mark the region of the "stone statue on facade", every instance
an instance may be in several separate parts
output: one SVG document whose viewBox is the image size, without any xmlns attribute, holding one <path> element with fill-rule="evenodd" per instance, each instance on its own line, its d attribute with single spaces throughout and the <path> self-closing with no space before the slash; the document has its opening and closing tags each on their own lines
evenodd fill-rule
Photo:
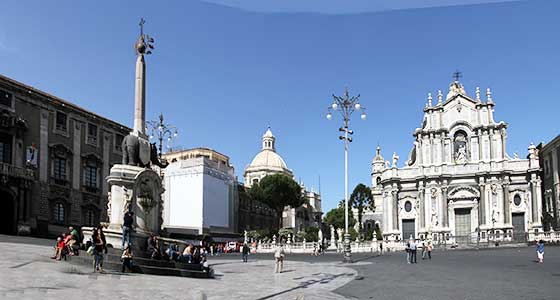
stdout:
<svg viewBox="0 0 560 300">
<path fill-rule="evenodd" d="M 466 163 L 467 161 L 466 149 L 465 145 L 461 144 L 460 144 L 456 154 L 456 163 Z"/>
<path fill-rule="evenodd" d="M 392 167 L 395 168 L 397 167 L 397 164 L 399 157 L 396 152 L 394 152 L 392 158 Z"/>
</svg>

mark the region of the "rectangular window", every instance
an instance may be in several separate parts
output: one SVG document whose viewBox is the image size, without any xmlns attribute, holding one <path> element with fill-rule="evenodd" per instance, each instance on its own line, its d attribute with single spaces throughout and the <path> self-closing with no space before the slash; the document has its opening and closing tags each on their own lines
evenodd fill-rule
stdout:
<svg viewBox="0 0 560 300">
<path fill-rule="evenodd" d="M 85 173 L 84 177 L 85 179 L 84 186 L 92 188 L 96 188 L 97 186 L 97 168 L 98 167 L 90 165 L 86 166 L 84 171 Z"/>
<path fill-rule="evenodd" d="M 53 177 L 57 180 L 66 180 L 66 159 L 58 157 L 55 157 L 53 161 L 54 166 Z"/>
<path fill-rule="evenodd" d="M 87 142 L 90 144 L 97 144 L 98 129 L 96 125 L 89 123 L 88 122 L 87 138 Z"/>
<path fill-rule="evenodd" d="M 56 115 L 56 130 L 62 131 L 65 132 L 67 131 L 67 116 L 65 113 L 59 112 L 57 110 Z"/>
<path fill-rule="evenodd" d="M 122 151 L 122 144 L 124 137 L 124 136 L 120 134 L 116 134 L 115 137 L 115 150 L 120 151 Z"/>
<path fill-rule="evenodd" d="M 12 143 L 12 136 L 10 135 L 4 134 L 0 134 L 0 162 L 5 163 L 11 163 Z"/>
<path fill-rule="evenodd" d="M 0 105 L 3 106 L 10 108 L 12 107 L 12 94 L 8 92 L 0 90 Z"/>
</svg>

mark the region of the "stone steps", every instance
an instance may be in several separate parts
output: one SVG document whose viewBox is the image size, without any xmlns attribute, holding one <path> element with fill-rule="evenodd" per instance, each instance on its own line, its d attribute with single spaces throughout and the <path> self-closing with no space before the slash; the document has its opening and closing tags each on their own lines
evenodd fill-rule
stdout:
<svg viewBox="0 0 560 300">
<path fill-rule="evenodd" d="M 214 278 L 214 273 L 212 268 L 208 271 L 203 271 L 199 265 L 172 262 L 172 261 L 157 260 L 141 257 L 133 257 L 133 272 L 136 273 L 167 276 L 194 277 L 197 278 Z M 107 270 L 120 272 L 122 267 L 122 263 L 119 255 L 115 255 L 119 252 L 117 249 L 109 249 L 108 254 L 104 254 L 103 269 Z M 88 256 L 86 252 L 81 251 L 79 256 L 68 256 L 68 262 L 79 265 L 87 266 L 93 269 L 94 256 Z"/>
</svg>

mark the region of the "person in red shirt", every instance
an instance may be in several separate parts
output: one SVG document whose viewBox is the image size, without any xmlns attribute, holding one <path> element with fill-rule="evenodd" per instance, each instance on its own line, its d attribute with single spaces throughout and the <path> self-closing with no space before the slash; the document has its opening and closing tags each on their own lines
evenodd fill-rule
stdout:
<svg viewBox="0 0 560 300">
<path fill-rule="evenodd" d="M 60 237 L 57 238 L 57 243 L 55 247 L 55 253 L 53 257 L 50 258 L 52 259 L 61 260 L 62 252 L 63 250 L 66 246 L 63 239 Z"/>
</svg>

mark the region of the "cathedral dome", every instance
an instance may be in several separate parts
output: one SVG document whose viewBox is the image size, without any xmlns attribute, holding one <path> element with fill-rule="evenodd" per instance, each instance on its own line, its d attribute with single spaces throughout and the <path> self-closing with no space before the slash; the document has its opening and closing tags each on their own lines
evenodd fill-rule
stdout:
<svg viewBox="0 0 560 300">
<path fill-rule="evenodd" d="M 287 169 L 287 166 L 281 156 L 272 150 L 264 149 L 258 153 L 252 161 L 248 167 L 248 168 L 255 167 L 267 167 Z"/>
<path fill-rule="evenodd" d="M 289 170 L 283 158 L 276 152 L 275 145 L 275 138 L 269 127 L 262 137 L 262 150 L 256 155 L 252 161 L 246 168 L 244 173 L 245 183 L 248 186 L 258 181 L 267 175 L 280 173 L 292 177 L 293 175 L 291 170 Z"/>
</svg>

